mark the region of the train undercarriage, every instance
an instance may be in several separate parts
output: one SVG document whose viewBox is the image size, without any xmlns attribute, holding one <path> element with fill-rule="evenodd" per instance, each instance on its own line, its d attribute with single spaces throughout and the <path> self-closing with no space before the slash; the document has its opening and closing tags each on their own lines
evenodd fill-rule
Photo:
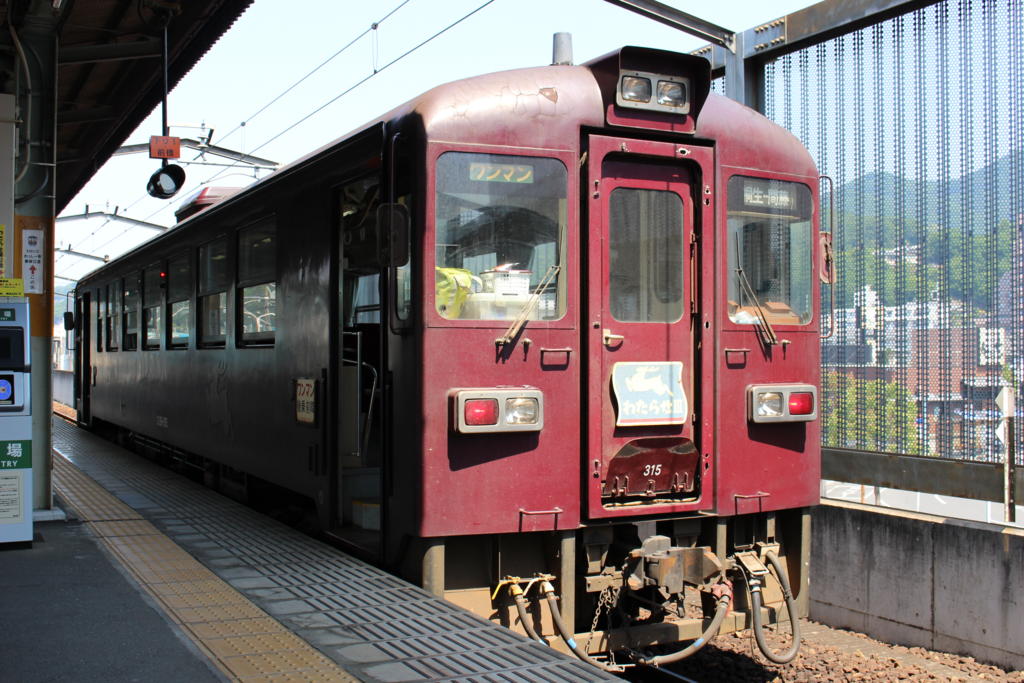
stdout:
<svg viewBox="0 0 1024 683">
<path fill-rule="evenodd" d="M 421 579 L 425 589 L 536 640 L 572 653 L 604 669 L 637 663 L 658 666 L 692 655 L 715 635 L 752 628 L 768 659 L 781 663 L 791 660 L 799 647 L 797 630 L 781 653 L 764 642 L 764 625 L 791 622 L 790 614 L 806 617 L 810 526 L 809 511 L 803 509 L 731 517 L 705 517 L 592 526 L 575 531 L 425 539 Z"/>
</svg>

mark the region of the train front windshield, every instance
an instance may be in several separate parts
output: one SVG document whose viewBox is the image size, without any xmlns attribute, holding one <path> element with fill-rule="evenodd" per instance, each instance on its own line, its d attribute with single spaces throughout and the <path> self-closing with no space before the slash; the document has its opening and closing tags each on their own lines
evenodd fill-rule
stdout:
<svg viewBox="0 0 1024 683">
<path fill-rule="evenodd" d="M 516 318 L 536 292 L 540 294 L 528 317 L 539 320 L 555 320 L 565 313 L 566 278 L 559 268 L 564 261 L 567 202 L 567 170 L 560 161 L 548 158 L 454 152 L 441 154 L 437 163 L 435 224 L 436 228 L 435 307 L 439 314 L 448 319 L 500 320 Z"/>
<path fill-rule="evenodd" d="M 740 176 L 734 176 L 728 183 L 728 248 L 729 260 L 728 291 L 728 314 L 733 323 L 757 324 L 759 307 L 770 323 L 806 325 L 811 320 L 812 302 L 812 266 L 811 193 L 805 185 L 778 180 Z"/>
</svg>

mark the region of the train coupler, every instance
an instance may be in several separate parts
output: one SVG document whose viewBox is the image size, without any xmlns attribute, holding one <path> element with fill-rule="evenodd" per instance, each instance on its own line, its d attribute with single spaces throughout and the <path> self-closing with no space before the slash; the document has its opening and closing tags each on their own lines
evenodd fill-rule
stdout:
<svg viewBox="0 0 1024 683">
<path fill-rule="evenodd" d="M 709 547 L 680 547 L 671 545 L 670 539 L 665 536 L 651 536 L 644 540 L 640 548 L 631 550 L 626 579 L 627 588 L 636 591 L 648 586 L 660 587 L 670 594 L 678 594 L 683 592 L 685 584 L 696 586 L 706 583 L 711 577 L 722 574 L 723 568 L 722 563 Z"/>
</svg>

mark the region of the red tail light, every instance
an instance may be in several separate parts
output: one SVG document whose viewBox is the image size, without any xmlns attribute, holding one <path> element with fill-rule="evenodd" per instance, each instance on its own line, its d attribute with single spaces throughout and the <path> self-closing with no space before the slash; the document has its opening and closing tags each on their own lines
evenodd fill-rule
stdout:
<svg viewBox="0 0 1024 683">
<path fill-rule="evenodd" d="M 814 398 L 812 393 L 796 392 L 790 394 L 788 404 L 790 415 L 811 415 L 814 411 Z"/>
<path fill-rule="evenodd" d="M 474 426 L 491 425 L 497 424 L 498 420 L 498 401 L 495 399 L 470 399 L 465 401 L 464 408 L 464 420 L 466 425 Z"/>
</svg>

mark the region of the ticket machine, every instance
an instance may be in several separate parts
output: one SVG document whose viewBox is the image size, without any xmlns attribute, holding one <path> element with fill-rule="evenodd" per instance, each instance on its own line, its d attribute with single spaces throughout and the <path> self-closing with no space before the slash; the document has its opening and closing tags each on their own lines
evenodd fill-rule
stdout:
<svg viewBox="0 0 1024 683">
<path fill-rule="evenodd" d="M 29 305 L 26 301 L 0 299 L 0 543 L 31 541 L 33 537 L 32 490 L 32 438 Z"/>
</svg>

